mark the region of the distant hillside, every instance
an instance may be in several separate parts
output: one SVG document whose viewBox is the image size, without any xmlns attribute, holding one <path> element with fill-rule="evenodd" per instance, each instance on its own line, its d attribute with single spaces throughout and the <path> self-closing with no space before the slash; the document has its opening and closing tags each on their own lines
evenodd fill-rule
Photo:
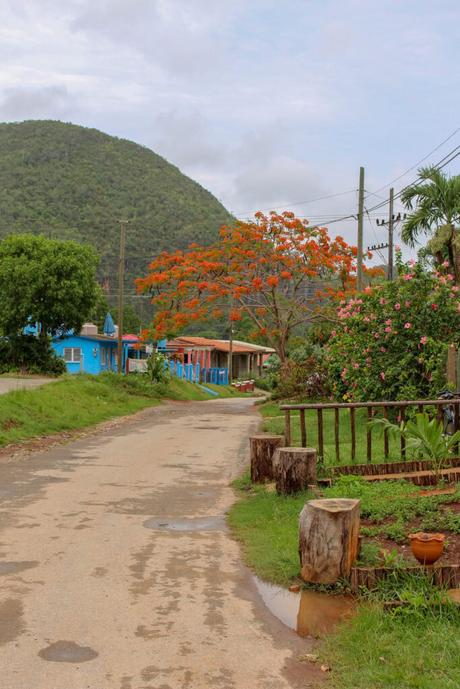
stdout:
<svg viewBox="0 0 460 689">
<path fill-rule="evenodd" d="M 231 222 L 232 217 L 213 195 L 154 152 L 133 142 L 109 136 L 97 130 L 55 121 L 28 121 L 21 123 L 0 124 L 0 238 L 9 233 L 31 232 L 44 233 L 48 236 L 92 243 L 101 255 L 100 273 L 112 298 L 116 292 L 119 243 L 119 218 L 129 218 L 126 245 L 127 271 L 127 290 L 132 289 L 132 278 L 144 272 L 149 259 L 159 251 L 186 247 L 192 241 L 209 242 L 216 237 L 220 225 Z"/>
</svg>

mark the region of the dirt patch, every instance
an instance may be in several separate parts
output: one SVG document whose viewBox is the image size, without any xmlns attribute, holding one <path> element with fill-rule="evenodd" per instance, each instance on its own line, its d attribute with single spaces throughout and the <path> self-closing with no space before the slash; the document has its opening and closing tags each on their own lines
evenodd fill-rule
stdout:
<svg viewBox="0 0 460 689">
<path fill-rule="evenodd" d="M 401 544 L 381 536 L 375 537 L 363 537 L 362 542 L 377 545 L 383 551 L 390 553 L 395 552 L 409 564 L 414 566 L 419 564 L 413 556 L 409 543 L 405 543 Z M 437 565 L 460 564 L 460 534 L 444 531 L 446 538 L 444 550 L 443 554 L 437 562 Z M 382 556 L 382 565 L 384 560 Z"/>
<path fill-rule="evenodd" d="M 3 421 L 1 425 L 2 429 L 2 430 L 7 431 L 17 427 L 22 426 L 20 422 L 12 418 L 8 418 Z"/>
<path fill-rule="evenodd" d="M 13 641 L 25 631 L 25 625 L 23 619 L 23 605 L 21 601 L 16 599 L 8 599 L 0 603 L 0 645 L 3 645 Z"/>
</svg>

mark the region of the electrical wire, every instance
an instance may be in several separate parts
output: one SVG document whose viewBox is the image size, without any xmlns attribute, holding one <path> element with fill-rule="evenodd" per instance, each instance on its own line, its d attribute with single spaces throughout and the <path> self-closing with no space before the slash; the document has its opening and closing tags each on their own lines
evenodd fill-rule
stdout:
<svg viewBox="0 0 460 689">
<path fill-rule="evenodd" d="M 439 171 L 448 165 L 460 155 L 460 145 L 456 147 L 440 160 L 433 168 Z M 415 180 L 404 186 L 399 192 L 394 195 L 394 201 L 401 197 L 405 190 L 411 187 L 421 179 L 419 175 Z M 389 204 L 389 199 L 388 199 L 378 204 L 369 208 L 370 212 L 385 206 Z"/>
<path fill-rule="evenodd" d="M 420 164 L 426 160 L 435 152 L 451 139 L 460 131 L 460 127 L 454 130 L 451 134 L 433 149 L 416 163 L 412 166 L 406 170 L 400 175 L 386 184 L 381 187 L 374 192 L 367 192 L 370 193 L 376 194 L 380 191 L 391 186 L 395 182 L 402 178 L 407 174 L 418 167 Z"/>
<path fill-rule="evenodd" d="M 297 202 L 289 203 L 285 203 L 284 205 L 262 209 L 256 209 L 241 211 L 237 211 L 233 212 L 233 215 L 239 216 L 247 214 L 251 214 L 260 211 L 264 212 L 265 211 L 275 210 L 284 208 L 288 206 L 306 205 L 312 203 L 332 198 L 334 198 L 356 192 L 356 188 L 351 190 L 345 191 L 327 195 L 313 199 Z"/>
</svg>

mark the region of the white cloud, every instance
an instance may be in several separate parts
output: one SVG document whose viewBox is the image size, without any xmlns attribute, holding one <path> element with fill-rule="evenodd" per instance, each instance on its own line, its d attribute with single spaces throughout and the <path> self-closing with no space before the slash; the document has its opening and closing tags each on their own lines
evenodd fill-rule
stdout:
<svg viewBox="0 0 460 689">
<path fill-rule="evenodd" d="M 458 42 L 458 6 L 456 0 L 441 0 L 435 5 L 429 0 L 389 0 L 385 4 L 367 0 L 284 0 L 129 0 L 2 0 L 0 30 L 0 116 L 5 119 L 64 118 L 149 145 L 217 195 L 232 211 L 274 207 L 357 187 L 358 166 L 365 164 L 368 189 L 377 189 L 421 157 L 457 126 L 459 79 L 454 69 Z M 292 208 L 305 215 L 347 212 L 356 205 L 353 195 Z M 356 231 L 353 222 L 343 225 L 351 238 Z M 368 226 L 369 243 L 376 241 Z"/>
<path fill-rule="evenodd" d="M 0 103 L 0 117 L 6 120 L 17 120 L 39 118 L 47 117 L 47 115 L 51 110 L 57 118 L 70 115 L 75 113 L 76 107 L 75 102 L 64 85 L 56 85 L 54 86 L 47 86 L 40 88 L 8 88 L 3 91 L 3 97 Z"/>
</svg>

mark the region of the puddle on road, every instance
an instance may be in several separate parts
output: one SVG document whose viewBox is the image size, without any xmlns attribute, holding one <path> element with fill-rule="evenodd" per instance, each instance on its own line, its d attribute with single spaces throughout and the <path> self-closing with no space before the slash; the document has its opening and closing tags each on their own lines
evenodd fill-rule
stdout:
<svg viewBox="0 0 460 689">
<path fill-rule="evenodd" d="M 28 569 L 36 567 L 40 563 L 37 561 L 0 561 L 0 576 L 5 575 L 15 574 Z"/>
<path fill-rule="evenodd" d="M 215 517 L 192 518 L 184 518 L 180 519 L 163 517 L 161 518 L 154 517 L 147 520 L 143 523 L 143 526 L 150 529 L 169 531 L 191 532 L 208 531 L 220 531 L 226 528 L 225 520 L 223 516 L 213 516 Z"/>
<path fill-rule="evenodd" d="M 49 645 L 49 646 L 39 651 L 38 655 L 45 660 L 50 661 L 58 662 L 79 663 L 89 661 L 97 657 L 98 653 L 88 646 L 81 646 L 72 641 L 61 640 Z"/>
<path fill-rule="evenodd" d="M 337 624 L 354 614 L 356 607 L 355 601 L 351 596 L 341 595 L 331 595 L 306 589 L 297 594 L 274 585 L 268 584 L 254 577 L 257 589 L 267 607 L 281 622 L 295 631 L 302 637 L 310 636 L 321 637 L 333 630 Z"/>
</svg>

